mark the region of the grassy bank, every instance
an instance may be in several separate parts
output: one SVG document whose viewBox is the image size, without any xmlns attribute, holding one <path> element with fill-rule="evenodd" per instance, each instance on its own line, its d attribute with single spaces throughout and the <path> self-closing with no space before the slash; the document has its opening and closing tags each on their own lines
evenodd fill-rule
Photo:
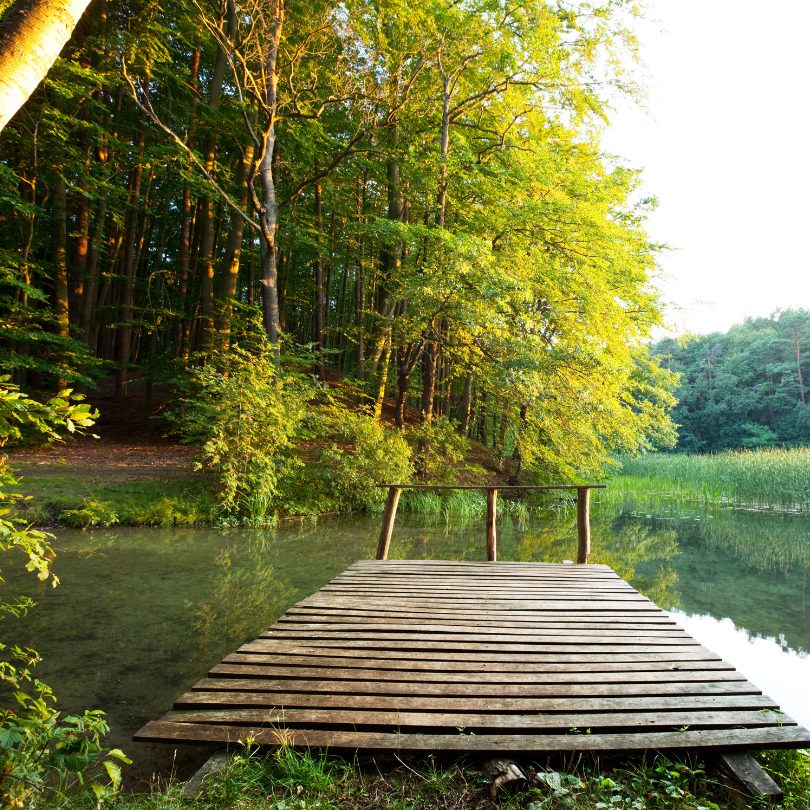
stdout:
<svg viewBox="0 0 810 810">
<path fill-rule="evenodd" d="M 220 519 L 214 482 L 203 474 L 191 471 L 166 474 L 159 469 L 133 477 L 117 468 L 72 467 L 62 464 L 44 464 L 40 461 L 36 464 L 16 462 L 15 468 L 20 480 L 20 490 L 32 498 L 27 506 L 28 518 L 37 524 L 64 525 L 79 528 L 100 528 L 118 525 L 137 526 L 199 526 L 216 524 Z M 484 517 L 486 511 L 486 497 L 484 492 L 466 490 L 443 492 L 404 490 L 399 507 L 400 511 L 428 515 L 442 515 L 459 519 Z M 356 504 L 341 505 L 333 499 L 324 503 L 321 493 L 303 486 L 296 491 L 294 503 L 278 510 L 278 517 L 312 516 L 352 511 Z M 562 499 L 546 497 L 530 501 L 498 499 L 498 513 L 522 519 L 528 517 L 533 505 L 560 504 Z M 385 501 L 385 490 L 375 490 L 369 483 L 366 510 L 381 511 Z M 483 468 L 475 473 L 475 482 L 487 480 L 492 474 Z"/>
<path fill-rule="evenodd" d="M 737 507 L 789 511 L 810 511 L 810 448 L 766 449 L 747 451 L 731 451 L 708 455 L 667 454 L 663 453 L 648 454 L 625 462 L 623 472 L 611 480 L 608 498 L 618 497 L 641 504 L 672 500 L 717 505 L 732 505 Z"/>
<path fill-rule="evenodd" d="M 216 505 L 205 479 L 196 475 L 146 476 L 136 478 L 118 477 L 113 474 L 97 474 L 90 470 L 57 468 L 41 470 L 27 474 L 24 466 L 20 474 L 20 490 L 32 498 L 27 508 L 28 520 L 38 524 L 58 524 L 82 528 L 97 528 L 121 525 L 166 527 L 204 525 L 212 523 L 216 517 Z"/>
<path fill-rule="evenodd" d="M 493 801 L 489 779 L 477 761 L 439 762 L 430 756 L 418 759 L 396 757 L 360 762 L 285 749 L 269 754 L 238 754 L 224 774 L 208 779 L 202 793 L 194 798 L 185 797 L 178 783 L 157 787 L 149 794 L 123 794 L 114 805 L 119 810 L 182 810 L 186 808 L 214 808 L 248 810 L 405 810 L 440 808 L 451 810 L 497 807 L 506 810 L 540 810 L 629 808 L 636 810 L 723 810 L 742 807 L 767 807 L 766 801 L 746 799 L 713 768 L 693 759 L 669 759 L 662 756 L 612 761 L 609 765 L 585 756 L 545 764 L 520 762 L 527 781 L 511 789 L 501 789 Z M 760 758 L 785 791 L 784 808 L 810 808 L 810 756 L 800 752 L 765 752 Z M 51 806 L 67 809 L 96 807 L 90 796 L 54 801 Z"/>
</svg>

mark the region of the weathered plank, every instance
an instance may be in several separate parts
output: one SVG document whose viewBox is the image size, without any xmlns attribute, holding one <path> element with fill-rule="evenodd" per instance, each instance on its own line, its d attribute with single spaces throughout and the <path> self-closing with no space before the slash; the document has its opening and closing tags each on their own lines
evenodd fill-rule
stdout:
<svg viewBox="0 0 810 810">
<path fill-rule="evenodd" d="M 701 748 L 730 750 L 810 745 L 810 733 L 779 712 L 774 702 L 719 657 L 696 642 L 675 621 L 604 566 L 398 561 L 356 563 L 312 596 L 297 603 L 266 632 L 227 657 L 174 703 L 176 708 L 160 721 L 148 723 L 136 736 L 143 740 L 223 743 L 249 739 L 259 743 L 407 751 L 435 750 L 507 753 Z"/>
<path fill-rule="evenodd" d="M 593 657 L 597 660 L 571 662 L 549 661 L 538 663 L 521 660 L 500 662 L 496 661 L 417 660 L 411 659 L 360 658 L 320 655 L 316 653 L 300 656 L 266 653 L 234 653 L 225 657 L 222 663 L 245 664 L 273 667 L 279 666 L 299 668 L 314 666 L 336 668 L 364 668 L 400 670 L 410 673 L 424 670 L 430 672 L 490 672 L 528 673 L 535 672 L 599 672 L 733 670 L 733 666 L 717 659 L 684 661 L 652 660 L 646 657 L 637 661 L 603 661 L 601 656 Z"/>
<path fill-rule="evenodd" d="M 645 729 L 651 726 L 681 728 L 737 726 L 750 727 L 785 725 L 781 712 L 770 711 L 718 710 L 609 712 L 575 713 L 551 713 L 528 715 L 392 711 L 273 708 L 262 709 L 184 710 L 168 712 L 163 719 L 170 722 L 246 725 L 322 725 L 385 726 L 405 728 L 452 728 L 469 730 L 492 731 L 502 729 L 550 729 L 568 732 L 585 719 L 588 726 L 581 731 L 609 728 Z"/>
<path fill-rule="evenodd" d="M 138 732 L 138 739 L 144 741 L 186 740 L 190 742 L 213 742 L 236 743 L 251 740 L 254 744 L 281 745 L 328 748 L 332 750 L 355 749 L 360 748 L 377 751 L 437 751 L 521 753 L 529 752 L 602 751 L 678 750 L 698 748 L 713 750 L 732 750 L 753 748 L 799 747 L 807 743 L 807 731 L 798 726 L 782 726 L 771 728 L 740 728 L 731 733 L 727 730 L 707 730 L 604 734 L 515 734 L 469 735 L 461 733 L 449 734 L 412 734 L 353 731 L 334 731 L 222 726 L 197 723 L 176 723 L 156 721 L 148 724 Z"/>
<path fill-rule="evenodd" d="M 634 696 L 620 695 L 596 697 L 578 697 L 574 704 L 570 697 L 524 698 L 428 696 L 386 695 L 319 694 L 295 692 L 274 694 L 263 692 L 198 691 L 185 693 L 175 703 L 176 708 L 207 706 L 214 707 L 264 706 L 275 707 L 316 707 L 328 709 L 346 708 L 454 712 L 522 712 L 571 711 L 575 704 L 577 712 L 633 710 L 658 710 L 703 708 L 734 709 L 749 708 L 774 710 L 778 708 L 769 697 L 761 695 L 706 695 Z"/>
</svg>

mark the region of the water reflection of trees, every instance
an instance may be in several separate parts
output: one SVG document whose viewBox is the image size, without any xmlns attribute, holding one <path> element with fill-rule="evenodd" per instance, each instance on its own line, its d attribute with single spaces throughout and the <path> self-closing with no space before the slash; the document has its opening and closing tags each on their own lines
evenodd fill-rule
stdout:
<svg viewBox="0 0 810 810">
<path fill-rule="evenodd" d="M 277 618 L 295 599 L 298 590 L 277 577 L 263 550 L 240 545 L 223 549 L 216 555 L 212 572 L 208 579 L 210 585 L 203 598 L 186 604 L 193 615 L 192 625 L 200 645 L 199 655 L 207 657 L 221 649 L 223 638 L 238 642 L 254 637 Z"/>
</svg>

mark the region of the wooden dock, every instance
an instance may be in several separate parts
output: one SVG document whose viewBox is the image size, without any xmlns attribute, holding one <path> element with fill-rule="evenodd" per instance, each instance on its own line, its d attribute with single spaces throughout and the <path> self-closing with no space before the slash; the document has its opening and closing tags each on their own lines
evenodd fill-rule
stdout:
<svg viewBox="0 0 810 810">
<path fill-rule="evenodd" d="M 156 742 L 287 744 L 335 749 L 524 753 L 533 752 L 670 750 L 692 748 L 734 750 L 810 746 L 810 732 L 792 720 L 731 666 L 689 636 L 676 622 L 604 565 L 389 560 L 357 562 L 310 597 L 293 606 L 268 631 L 227 657 L 176 701 L 173 711 L 143 727 L 135 739 Z"/>
</svg>

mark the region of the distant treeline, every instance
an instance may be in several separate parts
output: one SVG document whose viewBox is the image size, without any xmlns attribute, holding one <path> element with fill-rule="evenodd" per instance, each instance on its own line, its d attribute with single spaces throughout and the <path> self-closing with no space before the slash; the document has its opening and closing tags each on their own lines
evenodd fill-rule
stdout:
<svg viewBox="0 0 810 810">
<path fill-rule="evenodd" d="M 663 339 L 653 350 L 664 366 L 681 375 L 677 406 L 672 414 L 679 426 L 678 449 L 695 452 L 709 452 L 727 449 L 810 444 L 810 408 L 808 404 L 808 384 L 810 369 L 807 356 L 810 337 L 810 310 L 798 309 L 777 312 L 767 318 L 749 319 L 725 332 L 684 339 Z"/>
</svg>

